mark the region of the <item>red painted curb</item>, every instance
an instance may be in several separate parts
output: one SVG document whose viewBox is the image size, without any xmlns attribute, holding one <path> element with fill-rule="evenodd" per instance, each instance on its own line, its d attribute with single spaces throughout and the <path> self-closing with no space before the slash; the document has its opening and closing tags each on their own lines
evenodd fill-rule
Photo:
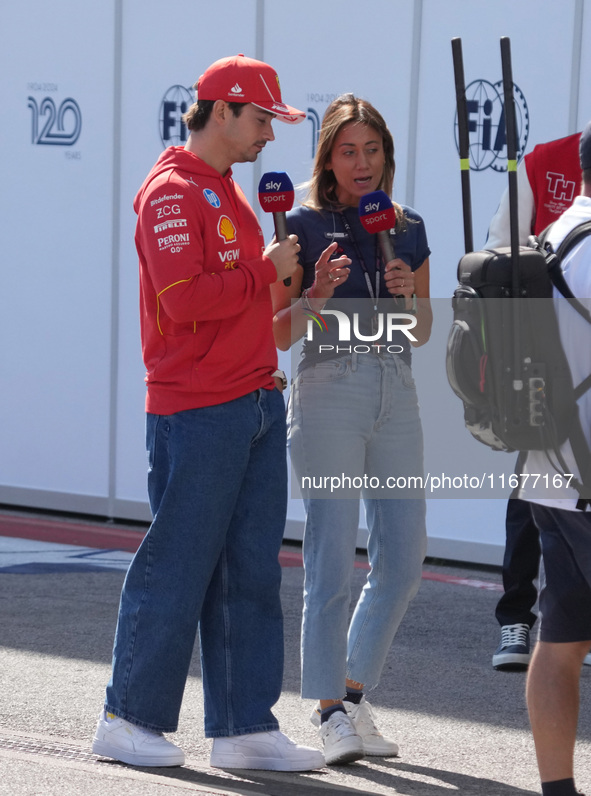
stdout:
<svg viewBox="0 0 591 796">
<path fill-rule="evenodd" d="M 0 536 L 19 538 L 100 549 L 113 549 L 133 553 L 137 550 L 147 530 L 130 530 L 119 526 L 107 527 L 90 523 L 51 520 L 34 517 L 24 517 L 7 514 L 0 514 Z M 424 571 L 422 575 L 423 579 L 436 581 L 482 589 L 503 592 L 503 584 Z M 302 567 L 302 554 L 282 549 L 279 555 L 280 564 L 284 567 Z M 367 562 L 356 561 L 355 568 L 370 569 Z"/>
<path fill-rule="evenodd" d="M 31 539 L 39 541 L 50 542 L 102 549 L 116 549 L 128 552 L 136 552 L 146 532 L 130 530 L 115 526 L 111 528 L 102 526 L 65 521 L 56 521 L 37 518 L 21 517 L 13 515 L 0 515 L 0 536 Z"/>
</svg>

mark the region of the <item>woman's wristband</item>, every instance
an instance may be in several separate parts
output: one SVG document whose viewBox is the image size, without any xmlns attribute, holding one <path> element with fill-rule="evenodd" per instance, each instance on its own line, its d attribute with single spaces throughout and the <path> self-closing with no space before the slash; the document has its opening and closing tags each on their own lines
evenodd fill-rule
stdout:
<svg viewBox="0 0 591 796">
<path fill-rule="evenodd" d="M 308 310 L 312 312 L 319 312 L 323 309 L 325 305 L 327 300 L 321 299 L 322 303 L 319 309 L 315 309 L 311 304 L 309 300 L 315 298 L 311 296 L 310 297 L 309 292 L 310 288 L 307 288 L 302 291 L 301 298 L 303 307 Z"/>
</svg>

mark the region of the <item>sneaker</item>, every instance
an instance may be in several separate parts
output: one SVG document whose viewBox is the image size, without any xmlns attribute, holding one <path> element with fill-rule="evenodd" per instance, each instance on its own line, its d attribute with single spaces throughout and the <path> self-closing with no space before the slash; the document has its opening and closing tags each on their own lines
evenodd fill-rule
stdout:
<svg viewBox="0 0 591 796">
<path fill-rule="evenodd" d="M 230 769 L 259 769 L 279 771 L 308 771 L 323 767 L 325 763 L 322 753 L 316 749 L 297 745 L 280 731 L 269 731 L 214 739 L 210 760 L 211 767 Z"/>
<path fill-rule="evenodd" d="M 338 710 L 330 715 L 329 719 L 320 725 L 320 734 L 323 744 L 325 761 L 327 765 L 349 763 L 364 757 L 364 751 L 363 740 L 358 734 L 349 715 L 343 711 Z"/>
<path fill-rule="evenodd" d="M 492 659 L 493 668 L 500 670 L 520 670 L 527 669 L 530 659 L 530 630 L 528 625 L 524 623 L 518 623 L 511 625 L 506 625 L 501 628 L 501 641 Z"/>
<path fill-rule="evenodd" d="M 392 741 L 385 738 L 376 726 L 372 707 L 370 703 L 366 701 L 365 697 L 362 697 L 361 702 L 357 704 L 346 701 L 343 702 L 348 714 L 352 720 L 357 733 L 362 738 L 364 753 L 369 756 L 378 756 L 389 757 L 398 755 L 399 748 L 397 744 Z"/>
<path fill-rule="evenodd" d="M 165 739 L 162 733 L 151 731 L 133 724 L 123 719 L 107 713 L 103 710 L 99 718 L 92 746 L 92 752 L 97 755 L 117 760 L 133 766 L 157 767 L 180 766 L 185 763 L 185 757 L 183 751 L 178 747 Z"/>
<path fill-rule="evenodd" d="M 591 653 L 588 653 L 585 657 L 583 663 L 584 665 L 591 666 Z"/>
<path fill-rule="evenodd" d="M 361 737 L 363 742 L 364 754 L 370 756 L 394 756 L 398 754 L 399 748 L 397 744 L 384 738 L 376 726 L 372 706 L 363 696 L 361 701 L 358 705 L 347 701 L 342 702 L 354 724 L 357 734 Z M 319 727 L 321 723 L 320 703 L 318 703 L 310 715 L 310 720 L 315 726 Z"/>
</svg>

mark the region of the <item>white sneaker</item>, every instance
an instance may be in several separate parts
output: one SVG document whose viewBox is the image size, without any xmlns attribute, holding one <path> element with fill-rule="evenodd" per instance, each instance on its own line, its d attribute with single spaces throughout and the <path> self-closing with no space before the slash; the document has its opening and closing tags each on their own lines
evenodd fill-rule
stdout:
<svg viewBox="0 0 591 796">
<path fill-rule="evenodd" d="M 591 652 L 585 656 L 583 663 L 584 665 L 591 666 Z"/>
<path fill-rule="evenodd" d="M 184 765 L 185 757 L 181 749 L 165 739 L 162 733 L 155 732 L 142 728 L 112 714 L 108 714 L 103 710 L 99 718 L 92 746 L 92 753 L 114 759 L 135 766 L 151 766 L 156 767 L 179 766 Z"/>
<path fill-rule="evenodd" d="M 398 745 L 392 741 L 386 739 L 379 730 L 376 725 L 372 707 L 370 703 L 366 701 L 365 697 L 362 697 L 361 702 L 357 704 L 346 701 L 343 702 L 348 714 L 352 720 L 358 735 L 362 738 L 364 753 L 370 756 L 380 756 L 387 757 L 396 756 L 399 750 Z"/>
<path fill-rule="evenodd" d="M 362 739 L 357 733 L 354 725 L 348 714 L 339 710 L 331 714 L 328 720 L 320 725 L 320 736 L 322 740 L 324 749 L 324 757 L 327 765 L 349 763 L 364 757 L 364 747 Z"/>
<path fill-rule="evenodd" d="M 324 767 L 324 758 L 321 752 L 313 748 L 297 745 L 280 731 L 269 731 L 214 739 L 210 760 L 210 765 L 218 768 L 259 769 L 279 771 L 308 771 Z"/>
<path fill-rule="evenodd" d="M 344 700 L 343 704 L 353 722 L 357 734 L 361 737 L 363 742 L 364 754 L 370 756 L 394 756 L 398 755 L 399 748 L 397 744 L 384 738 L 376 725 L 371 704 L 363 697 L 359 705 Z M 317 703 L 310 716 L 310 721 L 319 728 L 321 722 L 320 703 Z"/>
</svg>

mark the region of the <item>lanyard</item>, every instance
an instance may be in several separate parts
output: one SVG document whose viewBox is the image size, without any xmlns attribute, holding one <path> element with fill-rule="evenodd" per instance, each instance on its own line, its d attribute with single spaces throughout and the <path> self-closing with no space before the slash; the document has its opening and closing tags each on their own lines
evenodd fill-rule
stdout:
<svg viewBox="0 0 591 796">
<path fill-rule="evenodd" d="M 375 241 L 375 268 L 376 274 L 375 278 L 376 282 L 375 289 L 375 293 L 372 285 L 371 280 L 367 266 L 363 257 L 358 243 L 353 234 L 351 226 L 343 211 L 339 211 L 343 225 L 354 249 L 363 271 L 369 294 L 374 303 L 374 310 L 377 311 L 377 301 L 379 296 L 380 278 L 380 260 L 378 246 L 377 235 Z"/>
</svg>

